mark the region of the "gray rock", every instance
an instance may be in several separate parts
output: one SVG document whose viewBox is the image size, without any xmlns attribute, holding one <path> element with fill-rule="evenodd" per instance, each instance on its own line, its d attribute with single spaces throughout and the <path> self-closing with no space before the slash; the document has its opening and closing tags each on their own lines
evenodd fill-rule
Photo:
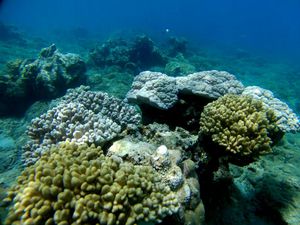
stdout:
<svg viewBox="0 0 300 225">
<path fill-rule="evenodd" d="M 268 223 L 261 223 L 264 224 L 276 224 L 273 222 L 284 224 L 296 225 L 300 224 L 300 173 L 299 169 L 300 157 L 300 151 L 299 133 L 295 134 L 286 134 L 281 145 L 274 147 L 274 154 L 267 155 L 261 158 L 261 160 L 244 167 L 230 166 L 230 170 L 234 177 L 234 185 L 236 189 L 232 188 L 231 190 L 236 190 L 232 192 L 233 196 L 240 196 L 234 200 L 234 201 L 238 210 L 243 214 L 250 218 L 255 218 L 256 222 L 258 220 L 259 214 L 253 214 L 251 209 L 260 210 L 261 215 L 272 212 L 273 217 L 268 219 Z M 222 205 L 222 207 L 231 208 L 233 205 Z M 248 209 L 241 208 L 240 205 L 247 205 Z"/>
<path fill-rule="evenodd" d="M 131 90 L 127 94 L 126 98 L 131 102 L 138 103 L 138 104 L 142 103 L 147 104 L 156 108 L 165 110 L 172 107 L 176 103 L 177 99 L 177 89 L 176 82 L 175 78 L 167 76 L 166 74 L 161 73 L 157 72 L 145 71 L 136 76 L 133 82 Z"/>
<path fill-rule="evenodd" d="M 30 85 L 26 89 L 34 88 L 29 94 L 32 92 L 39 98 L 50 98 L 56 97 L 64 90 L 73 86 L 78 82 L 84 78 L 84 74 L 86 70 L 86 66 L 84 62 L 79 55 L 71 53 L 63 54 L 59 52 L 54 44 L 53 44 L 47 48 L 42 49 L 38 58 L 32 62 L 28 60 L 24 60 L 21 64 L 19 68 L 19 74 L 27 80 Z"/>
<path fill-rule="evenodd" d="M 172 108 L 178 100 L 178 93 L 189 94 L 195 95 L 211 99 L 215 99 L 228 93 L 240 94 L 244 88 L 242 84 L 235 77 L 235 76 L 224 71 L 218 71 L 215 70 L 211 71 L 206 71 L 195 73 L 181 77 L 171 77 L 161 73 L 148 71 L 143 72 L 136 76 L 133 82 L 131 90 L 127 93 L 127 100 L 139 104 L 146 104 L 159 109 L 166 110 Z"/>
<path fill-rule="evenodd" d="M 229 93 L 235 94 L 239 94 L 243 91 L 244 87 L 241 82 L 238 81 L 235 76 L 227 72 L 223 71 L 211 70 L 213 71 L 207 71 L 199 72 L 191 74 L 181 77 L 177 77 L 176 80 L 177 86 L 180 93 L 191 94 L 201 96 L 206 98 L 215 99 Z"/>
<path fill-rule="evenodd" d="M 84 61 L 81 59 L 79 55 L 71 53 L 63 54 L 58 51 L 55 46 L 51 45 L 48 50 L 43 49 L 40 54 L 40 57 L 30 64 L 26 65 L 26 67 L 31 67 L 36 70 L 36 74 L 30 74 L 24 73 L 24 76 L 33 76 L 34 82 L 37 88 L 37 95 L 40 95 L 48 97 L 57 97 L 61 89 L 61 85 L 65 88 L 71 87 L 73 85 L 81 79 L 82 79 L 86 69 Z"/>
</svg>

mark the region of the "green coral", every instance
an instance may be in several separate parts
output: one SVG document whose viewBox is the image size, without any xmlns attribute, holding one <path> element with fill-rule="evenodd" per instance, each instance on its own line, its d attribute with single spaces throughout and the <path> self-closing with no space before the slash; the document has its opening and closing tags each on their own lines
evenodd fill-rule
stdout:
<svg viewBox="0 0 300 225">
<path fill-rule="evenodd" d="M 148 166 L 138 166 L 105 156 L 99 147 L 83 145 L 76 145 L 72 143 L 66 142 L 57 147 L 53 148 L 42 156 L 38 162 L 34 165 L 25 169 L 21 176 L 18 179 L 18 184 L 9 191 L 8 196 L 5 200 L 7 202 L 14 201 L 7 218 L 5 224 L 44 224 L 48 225 L 53 224 L 63 225 L 70 224 L 109 224 L 107 225 L 120 224 L 131 225 L 142 221 L 159 222 L 166 216 L 177 212 L 178 208 L 178 203 L 169 187 L 162 183 L 160 175 Z"/>
<path fill-rule="evenodd" d="M 228 94 L 205 106 L 200 119 L 200 134 L 206 136 L 210 137 L 212 141 L 225 149 L 225 153 L 243 157 L 246 156 L 255 157 L 261 154 L 271 152 L 272 137 L 279 130 L 275 123 L 275 116 L 273 111 L 264 109 L 262 102 L 249 96 L 243 96 Z"/>
</svg>

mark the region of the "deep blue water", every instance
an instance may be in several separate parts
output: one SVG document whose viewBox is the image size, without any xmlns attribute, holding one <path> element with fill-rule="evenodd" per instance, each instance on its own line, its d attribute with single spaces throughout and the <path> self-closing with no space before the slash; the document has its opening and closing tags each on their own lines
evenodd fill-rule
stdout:
<svg viewBox="0 0 300 225">
<path fill-rule="evenodd" d="M 142 0 L 113 0 L 107 1 L 91 0 L 87 1 L 77 0 L 25 0 L 3 0 L 0 12 L 0 21 L 10 23 L 35 32 L 40 33 L 54 29 L 69 29 L 75 27 L 83 27 L 88 30 L 104 34 L 121 29 L 134 29 L 159 34 L 164 33 L 165 29 L 169 29 L 171 34 L 185 36 L 192 40 L 206 41 L 213 44 L 219 44 L 247 49 L 264 54 L 270 54 L 280 57 L 286 57 L 296 60 L 300 58 L 300 0 L 294 0 L 209 0 L 154 0 L 150 1 Z"/>
</svg>

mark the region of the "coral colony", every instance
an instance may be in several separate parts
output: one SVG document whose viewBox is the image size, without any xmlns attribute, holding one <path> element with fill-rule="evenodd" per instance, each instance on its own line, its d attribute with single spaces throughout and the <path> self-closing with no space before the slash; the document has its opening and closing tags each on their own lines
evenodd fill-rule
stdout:
<svg viewBox="0 0 300 225">
<path fill-rule="evenodd" d="M 7 64 L 7 76 L 1 77 L 1 96 L 8 102 L 2 113 L 15 107 L 10 102 L 27 101 L 29 96 L 36 100 L 56 98 L 45 112 L 33 119 L 27 129 L 28 140 L 22 148 L 22 162 L 25 169 L 18 178 L 17 183 L 9 189 L 3 203 L 10 207 L 4 224 L 44 225 L 90 224 L 113 225 L 157 224 L 203 224 L 204 218 L 208 216 L 212 207 L 213 197 L 209 190 L 215 190 L 219 182 L 223 188 L 230 183 L 223 180 L 232 181 L 229 166 L 231 164 L 243 167 L 259 160 L 262 155 L 272 152 L 272 147 L 276 145 L 285 133 L 300 131 L 300 123 L 298 117 L 285 103 L 274 97 L 271 91 L 255 86 L 245 86 L 232 74 L 225 71 L 211 70 L 196 72 L 195 67 L 187 66 L 184 61 L 179 59 L 186 50 L 186 42 L 172 39 L 173 47 L 168 55 L 155 46 L 152 40 L 146 36 L 140 36 L 133 42 L 128 43 L 121 40 L 111 40 L 92 50 L 89 55 L 89 63 L 105 68 L 110 67 L 135 73 L 131 87 L 123 100 L 104 92 L 93 90 L 85 85 L 87 65 L 79 55 L 69 53 L 63 54 L 59 52 L 54 44 L 42 50 L 36 60 L 17 60 Z M 147 70 L 150 66 L 165 66 L 164 73 Z M 176 57 L 170 58 L 177 51 Z"/>
</svg>

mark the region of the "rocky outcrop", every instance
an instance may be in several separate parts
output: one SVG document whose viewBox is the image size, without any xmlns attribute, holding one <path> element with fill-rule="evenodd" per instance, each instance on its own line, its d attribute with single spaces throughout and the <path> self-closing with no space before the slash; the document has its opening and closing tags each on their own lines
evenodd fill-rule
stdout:
<svg viewBox="0 0 300 225">
<path fill-rule="evenodd" d="M 70 53 L 64 54 L 60 53 L 54 44 L 46 48 L 42 49 L 37 59 L 33 60 L 32 59 L 18 60 L 7 63 L 7 74 L 0 77 L 0 85 L 1 89 L 0 94 L 0 99 L 4 107 L 1 107 L 0 114 L 3 114 L 9 111 L 12 113 L 26 104 L 36 100 L 46 99 L 50 99 L 61 96 L 69 88 L 76 86 L 85 81 L 85 75 L 86 67 L 84 62 L 79 55 Z"/>
</svg>

